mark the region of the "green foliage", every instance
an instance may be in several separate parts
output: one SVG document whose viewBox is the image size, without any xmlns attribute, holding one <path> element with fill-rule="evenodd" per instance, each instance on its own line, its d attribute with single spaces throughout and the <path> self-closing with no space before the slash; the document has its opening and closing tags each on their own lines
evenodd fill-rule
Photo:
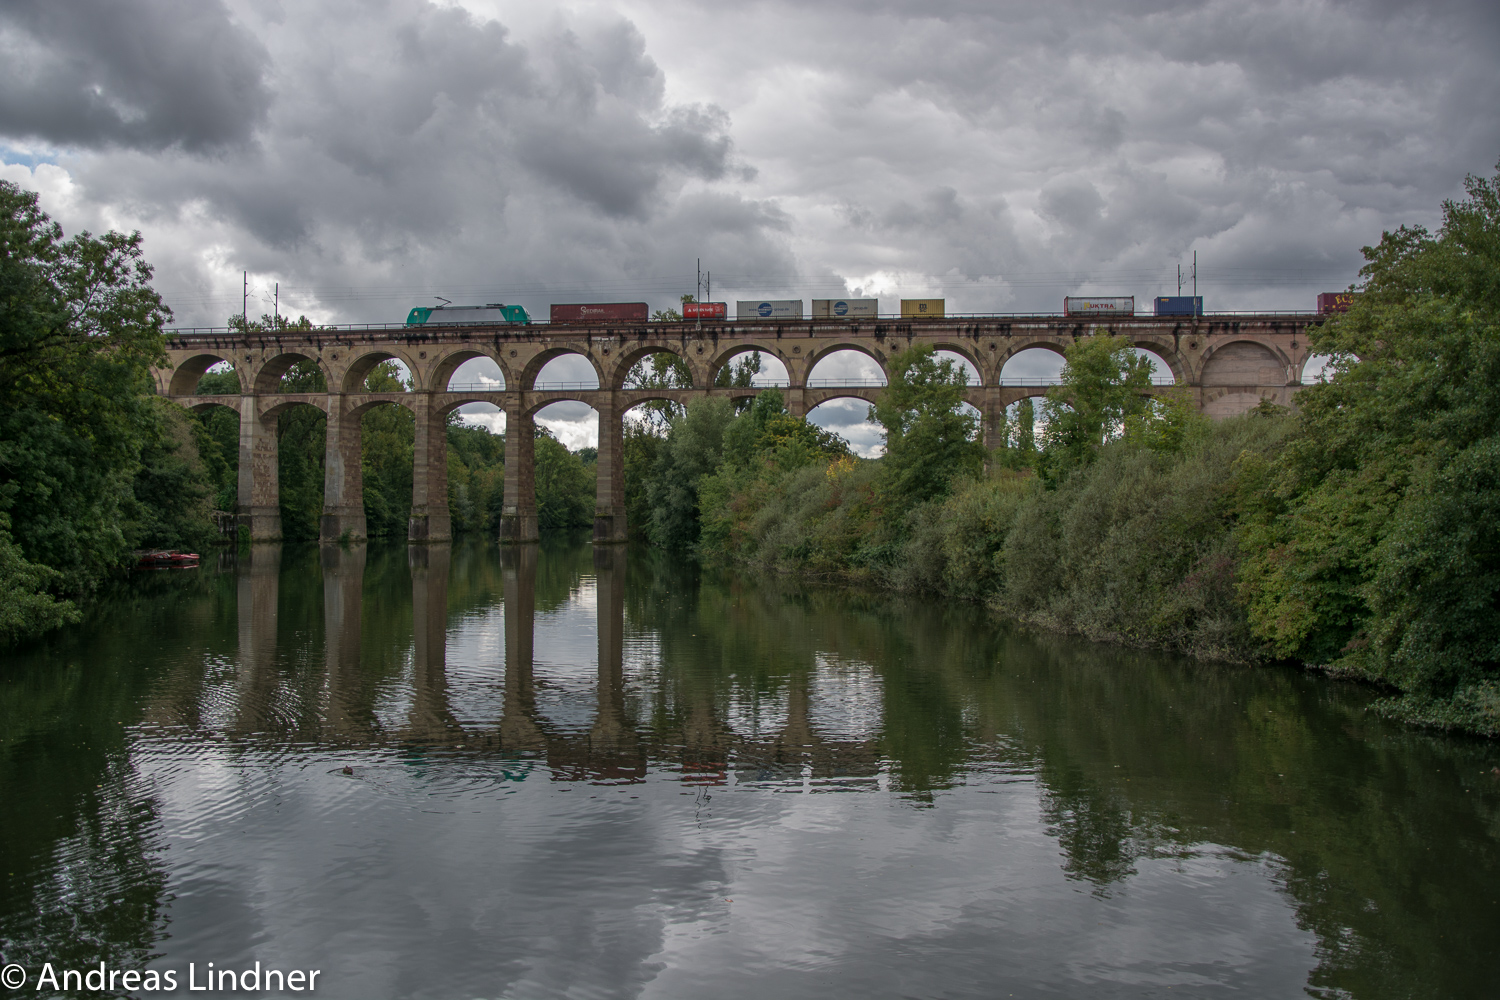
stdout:
<svg viewBox="0 0 1500 1000">
<path fill-rule="evenodd" d="M 405 537 L 408 530 L 412 496 L 415 441 L 415 417 L 411 410 L 397 404 L 382 404 L 367 410 L 361 417 L 361 459 L 366 530 L 371 537 Z M 375 366 L 366 378 L 365 387 L 368 392 L 390 393 L 407 392 L 410 387 L 401 379 L 399 367 L 391 360 Z"/>
<path fill-rule="evenodd" d="M 57 599 L 48 592 L 61 583 L 61 574 L 46 566 L 28 561 L 19 546 L 13 541 L 9 531 L 10 523 L 7 515 L 0 513 L 0 646 L 7 646 L 66 624 L 75 623 L 82 617 L 71 601 Z"/>
<path fill-rule="evenodd" d="M 279 415 L 277 424 L 279 501 L 283 537 L 289 540 L 314 540 L 319 538 L 325 476 L 327 414 L 312 405 L 293 405 Z M 307 360 L 293 364 L 281 381 L 282 391 L 289 393 L 318 393 L 327 391 L 325 375 L 315 361 Z"/>
<path fill-rule="evenodd" d="M 673 417 L 665 440 L 659 449 L 647 491 L 651 514 L 645 533 L 655 545 L 677 549 L 689 548 L 696 543 L 699 532 L 698 486 L 702 477 L 715 471 L 720 462 L 724 430 L 734 417 L 734 406 L 720 396 L 693 401 L 681 416 Z"/>
<path fill-rule="evenodd" d="M 1500 670 L 1500 543 L 1495 520 L 1500 500 L 1500 180 L 1469 177 L 1465 201 L 1444 203 L 1444 224 L 1435 236 L 1420 228 L 1401 228 L 1365 250 L 1364 285 L 1349 311 L 1311 332 L 1312 350 L 1331 356 L 1331 378 L 1299 393 L 1298 432 L 1283 454 L 1254 472 L 1257 486 L 1246 494 L 1244 591 L 1254 629 L 1280 653 L 1393 684 L 1402 694 L 1392 711 L 1498 733 L 1494 693 Z"/>
<path fill-rule="evenodd" d="M 1040 467 L 1045 477 L 1056 478 L 1072 468 L 1090 463 L 1103 445 L 1123 435 L 1132 424 L 1142 423 L 1150 411 L 1150 400 L 1143 394 L 1151 387 L 1151 361 L 1136 354 L 1128 340 L 1096 330 L 1092 336 L 1077 340 L 1066 350 L 1060 385 L 1049 390 L 1041 411 L 1045 422 L 1045 459 Z"/>
<path fill-rule="evenodd" d="M 7 585 L 15 594 L 33 587 L 68 593 L 84 592 L 130 561 L 127 522 L 135 503 L 133 484 L 145 447 L 160 439 L 159 411 L 152 403 L 151 367 L 164 361 L 162 328 L 170 313 L 150 285 L 151 269 L 141 256 L 141 235 L 81 233 L 64 241 L 61 229 L 40 211 L 35 194 L 0 181 L 0 513 L 8 517 L 11 544 L 20 551 L 7 558 Z M 46 613 L 47 601 L 30 597 L 23 602 L 29 609 L 10 632 L 61 620 Z M 51 574 L 26 567 L 49 567 Z"/>
<path fill-rule="evenodd" d="M 594 521 L 596 482 L 578 455 L 570 451 L 544 428 L 537 428 L 534 450 L 535 485 L 539 527 L 548 529 L 592 526 Z"/>
<path fill-rule="evenodd" d="M 447 427 L 448 451 L 447 457 L 449 504 L 453 530 L 460 533 L 472 532 L 491 535 L 497 532 L 503 505 L 504 475 L 504 438 L 484 428 L 463 423 L 454 412 Z"/>
<path fill-rule="evenodd" d="M 918 504 L 947 495 L 954 478 L 978 475 L 984 460 L 984 448 L 977 438 L 977 418 L 962 408 L 968 372 L 954 360 L 937 358 L 931 346 L 917 346 L 891 356 L 888 385 L 870 411 L 870 420 L 881 424 L 886 432 L 885 453 L 882 464 L 884 487 L 895 503 Z"/>
</svg>

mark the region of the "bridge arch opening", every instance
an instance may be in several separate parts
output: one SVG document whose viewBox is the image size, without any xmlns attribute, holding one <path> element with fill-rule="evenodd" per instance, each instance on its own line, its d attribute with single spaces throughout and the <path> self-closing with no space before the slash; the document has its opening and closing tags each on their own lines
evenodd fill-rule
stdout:
<svg viewBox="0 0 1500 1000">
<path fill-rule="evenodd" d="M 758 387 L 785 387 L 790 385 L 789 373 L 783 358 L 776 353 L 757 346 L 749 345 L 729 349 L 715 358 L 713 372 L 713 386 L 728 387 L 748 385 Z"/>
<path fill-rule="evenodd" d="M 821 354 L 808 372 L 807 387 L 881 387 L 888 384 L 884 368 L 880 360 L 865 349 L 854 347 L 839 347 Z"/>
<path fill-rule="evenodd" d="M 398 391 L 396 390 L 372 390 L 365 384 L 377 367 L 387 372 L 399 372 L 400 379 L 409 388 L 416 388 L 413 378 L 410 364 L 396 352 L 375 350 L 361 355 L 352 361 L 344 374 L 342 391 L 349 393 L 359 393 L 371 391 Z"/>
<path fill-rule="evenodd" d="M 599 414 L 594 408 L 579 400 L 558 400 L 539 407 L 531 414 L 535 431 L 532 450 L 532 478 L 539 527 L 543 529 L 568 529 L 590 527 L 595 523 L 599 434 Z"/>
<path fill-rule="evenodd" d="M 257 394 L 290 394 L 324 392 L 328 390 L 327 375 L 320 362 L 311 356 L 299 353 L 288 352 L 266 359 L 254 376 L 254 389 Z"/>
<path fill-rule="evenodd" d="M 543 353 L 528 366 L 529 378 L 524 374 L 519 388 L 528 388 L 539 391 L 568 390 L 591 390 L 601 388 L 600 373 L 590 358 L 576 351 L 560 349 Z"/>
<path fill-rule="evenodd" d="M 1174 372 L 1171 361 L 1167 353 L 1149 346 L 1135 346 L 1133 350 L 1137 357 L 1144 358 L 1149 362 L 1151 370 L 1151 384 L 1160 386 L 1177 384 L 1180 380 L 1178 373 Z"/>
<path fill-rule="evenodd" d="M 445 360 L 433 372 L 435 391 L 460 392 L 499 392 L 506 390 L 506 381 L 504 373 L 495 359 L 482 352 L 458 352 Z"/>
<path fill-rule="evenodd" d="M 977 368 L 971 359 L 965 354 L 945 348 L 939 348 L 934 353 L 935 358 L 956 363 L 965 373 L 967 378 L 966 385 L 971 386 L 979 386 L 983 384 Z"/>
<path fill-rule="evenodd" d="M 806 417 L 809 423 L 838 436 L 848 443 L 852 452 L 862 458 L 877 458 L 884 454 L 886 434 L 883 427 L 869 418 L 872 404 L 867 400 L 856 397 L 839 396 L 823 401 L 808 410 Z"/>
<path fill-rule="evenodd" d="M 359 434 L 356 453 L 344 461 L 359 469 L 366 533 L 369 537 L 403 538 L 407 536 L 412 504 L 415 469 L 416 419 L 412 410 L 391 400 L 375 400 L 357 408 L 348 415 L 359 421 Z M 394 362 L 385 362 L 375 368 L 365 380 L 371 392 L 406 392 Z"/>
<path fill-rule="evenodd" d="M 1331 355 L 1309 355 L 1304 362 L 1299 377 L 1299 382 L 1304 385 L 1313 384 L 1326 381 L 1335 374 L 1336 368 L 1330 367 L 1332 360 Z"/>
<path fill-rule="evenodd" d="M 170 395 L 212 395 L 232 393 L 239 394 L 243 391 L 238 372 L 228 355 L 204 353 L 183 361 L 174 368 L 167 390 Z M 226 372 L 233 378 L 225 378 Z"/>
<path fill-rule="evenodd" d="M 321 516 L 323 512 L 328 415 L 321 407 L 305 401 L 292 401 L 271 408 L 259 414 L 263 426 L 275 428 L 277 502 L 280 512 L 282 538 L 289 541 L 314 540 L 319 537 Z M 312 373 L 305 371 L 302 376 L 311 379 Z"/>
<path fill-rule="evenodd" d="M 1005 386 L 1059 385 L 1065 359 L 1060 347 L 1038 346 L 1021 350 L 1012 355 L 1005 361 L 1000 374 L 1000 385 Z"/>
<path fill-rule="evenodd" d="M 642 345 L 621 350 L 616 372 L 622 372 L 615 388 L 691 388 L 694 384 L 692 367 L 685 353 L 660 345 Z"/>
<path fill-rule="evenodd" d="M 193 406 L 193 415 L 203 429 L 204 435 L 199 438 L 198 451 L 205 472 L 210 479 L 213 492 L 211 502 L 215 512 L 234 513 L 238 506 L 238 483 L 240 420 L 239 396 L 222 393 L 228 398 L 223 402 L 204 402 Z M 212 396 L 220 393 L 200 393 Z"/>
</svg>

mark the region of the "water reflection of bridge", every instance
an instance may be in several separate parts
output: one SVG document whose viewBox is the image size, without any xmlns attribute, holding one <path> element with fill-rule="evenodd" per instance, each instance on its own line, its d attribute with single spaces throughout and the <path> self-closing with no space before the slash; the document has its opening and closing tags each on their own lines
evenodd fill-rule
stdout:
<svg viewBox="0 0 1500 1000">
<path fill-rule="evenodd" d="M 302 679 L 290 682 L 283 668 L 288 653 L 278 618 L 283 574 L 281 546 L 255 545 L 237 564 L 238 658 L 230 729 L 236 738 L 268 733 L 334 745 L 401 747 L 480 757 L 499 756 L 543 760 L 559 779 L 616 782 L 642 781 L 652 763 L 679 770 L 685 783 L 725 783 L 732 768 L 741 779 L 780 783 L 869 781 L 880 773 L 884 756 L 875 738 L 821 733 L 812 718 L 812 664 L 788 677 L 784 721 L 767 733 L 736 732 L 709 686 L 697 685 L 682 698 L 678 719 L 667 727 L 634 719 L 627 699 L 625 588 L 627 551 L 619 547 L 593 547 L 596 587 L 597 671 L 592 722 L 587 728 L 559 726 L 538 711 L 536 664 L 537 544 L 510 546 L 500 549 L 504 627 L 504 705 L 497 718 L 478 723 L 461 721 L 447 664 L 451 546 L 442 543 L 407 548 L 412 592 L 411 692 L 399 723 L 370 709 L 369 671 L 363 649 L 366 546 L 322 546 L 323 663 L 301 670 Z M 194 706 L 194 720 L 174 720 L 199 724 L 202 706 Z"/>
</svg>

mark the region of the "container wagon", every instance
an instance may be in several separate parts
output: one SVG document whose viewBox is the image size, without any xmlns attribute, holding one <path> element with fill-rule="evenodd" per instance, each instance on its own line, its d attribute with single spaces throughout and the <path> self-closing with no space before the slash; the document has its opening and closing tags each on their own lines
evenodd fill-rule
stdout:
<svg viewBox="0 0 1500 1000">
<path fill-rule="evenodd" d="M 943 318 L 945 314 L 945 299 L 901 299 L 900 304 L 900 314 L 902 318 Z"/>
<path fill-rule="evenodd" d="M 803 301 L 799 300 L 767 300 L 737 301 L 737 320 L 771 319 L 790 320 L 799 320 L 803 318 Z"/>
<path fill-rule="evenodd" d="M 1317 312 L 1324 315 L 1329 314 L 1346 312 L 1352 304 L 1355 292 L 1337 292 L 1335 293 L 1320 293 L 1317 297 Z"/>
<path fill-rule="evenodd" d="M 1203 304 L 1201 296 L 1160 296 L 1155 299 L 1155 316 L 1203 316 Z"/>
<path fill-rule="evenodd" d="M 1134 316 L 1134 296 L 1100 297 L 1079 297 L 1067 296 L 1064 301 L 1064 312 L 1066 316 L 1104 315 L 1109 316 Z"/>
<path fill-rule="evenodd" d="M 682 304 L 682 314 L 684 319 L 712 319 L 723 320 L 727 318 L 727 302 L 688 302 Z"/>
<path fill-rule="evenodd" d="M 868 318 L 873 319 L 878 317 L 878 299 L 813 299 L 811 317 L 815 319 Z"/>
<path fill-rule="evenodd" d="M 550 323 L 627 322 L 644 322 L 649 320 L 649 306 L 644 302 L 632 303 L 603 303 L 553 304 L 550 308 Z"/>
</svg>

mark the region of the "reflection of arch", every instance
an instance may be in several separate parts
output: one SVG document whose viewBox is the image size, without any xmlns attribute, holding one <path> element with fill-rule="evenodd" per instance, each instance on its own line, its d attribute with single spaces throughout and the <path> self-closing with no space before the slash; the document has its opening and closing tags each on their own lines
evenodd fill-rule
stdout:
<svg viewBox="0 0 1500 1000">
<path fill-rule="evenodd" d="M 598 385 L 602 388 L 608 385 L 604 373 L 598 362 L 587 352 L 567 347 L 556 347 L 540 352 L 529 360 L 520 374 L 518 382 L 513 388 L 521 390 L 532 390 L 539 372 L 551 361 L 563 356 L 572 354 L 586 359 L 594 371 Z M 507 377 L 507 387 L 513 386 Z"/>
<path fill-rule="evenodd" d="M 694 364 L 683 349 L 665 344 L 648 343 L 635 345 L 621 349 L 616 359 L 614 384 L 608 387 L 615 389 L 625 388 L 625 380 L 636 363 L 657 354 L 669 354 L 681 359 L 689 370 L 689 379 L 692 384 Z M 600 386 L 604 388 L 605 384 L 601 377 Z"/>
<path fill-rule="evenodd" d="M 278 391 L 282 379 L 294 364 L 304 361 L 314 361 L 323 372 L 325 377 L 325 384 L 329 381 L 327 369 L 320 360 L 306 354 L 291 352 L 270 356 L 261 365 L 254 378 L 254 388 L 257 393 L 274 393 Z"/>
<path fill-rule="evenodd" d="M 875 362 L 882 378 L 889 382 L 889 374 L 886 367 L 886 357 L 884 352 L 873 346 L 855 341 L 851 342 L 840 341 L 821 346 L 807 358 L 807 376 L 810 378 L 816 366 L 832 354 L 842 351 L 852 351 L 865 355 Z"/>
<path fill-rule="evenodd" d="M 713 355 L 708 364 L 709 384 L 717 377 L 720 370 L 735 358 L 743 354 L 757 352 L 779 360 L 789 377 L 793 369 L 790 358 L 777 347 L 760 344 L 738 344 L 726 348 Z"/>
<path fill-rule="evenodd" d="M 504 388 L 509 388 L 512 384 L 511 372 L 498 353 L 464 347 L 454 349 L 441 357 L 430 371 L 428 389 L 435 392 L 447 392 L 448 384 L 458 367 L 469 361 L 481 358 L 486 358 L 494 362 L 500 370 Z"/>
<path fill-rule="evenodd" d="M 233 368 L 232 358 L 226 355 L 205 354 L 194 355 L 176 365 L 170 379 L 168 391 L 170 395 L 194 395 L 199 382 L 211 367 L 222 362 L 229 362 Z M 241 385 L 242 393 L 244 389 L 244 379 L 238 368 L 234 368 Z"/>
<path fill-rule="evenodd" d="M 342 391 L 349 393 L 365 392 L 365 381 L 375 366 L 385 361 L 393 360 L 400 361 L 406 368 L 413 382 L 412 390 L 421 391 L 424 387 L 416 383 L 419 369 L 410 358 L 400 352 L 390 350 L 374 349 L 358 356 L 351 360 L 343 378 Z"/>
</svg>

